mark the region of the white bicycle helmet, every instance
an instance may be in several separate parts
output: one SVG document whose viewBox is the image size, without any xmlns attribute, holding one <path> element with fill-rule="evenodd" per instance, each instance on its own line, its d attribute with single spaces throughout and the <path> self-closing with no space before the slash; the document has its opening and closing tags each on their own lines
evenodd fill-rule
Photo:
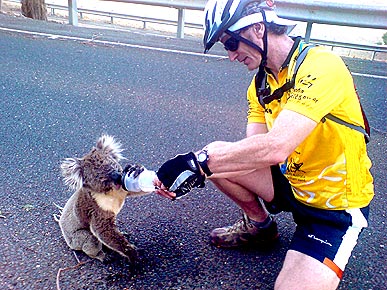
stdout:
<svg viewBox="0 0 387 290">
<path fill-rule="evenodd" d="M 205 7 L 205 22 L 204 26 L 205 30 L 203 41 L 205 53 L 218 41 L 224 32 L 229 31 L 233 32 L 253 24 L 261 22 L 273 22 L 280 25 L 291 26 L 295 26 L 294 22 L 284 19 L 278 17 L 274 11 L 274 0 L 209 0 Z M 261 9 L 261 12 L 248 15 L 242 17 L 242 12 L 247 5 L 253 2 L 258 2 Z"/>
</svg>

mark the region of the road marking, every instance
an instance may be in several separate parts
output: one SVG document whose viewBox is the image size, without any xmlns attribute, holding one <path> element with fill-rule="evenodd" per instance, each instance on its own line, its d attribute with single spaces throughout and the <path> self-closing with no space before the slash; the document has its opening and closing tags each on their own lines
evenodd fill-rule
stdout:
<svg viewBox="0 0 387 290">
<path fill-rule="evenodd" d="M 85 42 L 105 44 L 122 46 L 136 48 L 151 50 L 166 52 L 170 52 L 174 53 L 190 55 L 205 57 L 218 58 L 222 58 L 227 59 L 227 57 L 223 56 L 207 54 L 193 52 L 176 50 L 171 49 L 161 48 L 146 46 L 131 44 L 116 42 L 99 40 L 97 39 L 93 39 L 78 37 L 69 36 L 52 34 L 47 33 L 35 32 L 0 27 L 0 30 L 19 33 L 34 35 L 46 37 L 50 39 L 63 39 L 79 41 Z"/>
<path fill-rule="evenodd" d="M 368 74 L 356 73 L 350 73 L 353 75 L 365 77 L 375 78 L 379 79 L 383 79 L 387 80 L 387 76 L 372 75 Z"/>
<path fill-rule="evenodd" d="M 221 59 L 227 59 L 227 56 L 200 53 L 185 51 L 154 47 L 146 46 L 131 44 L 116 42 L 85 38 L 61 35 L 29 31 L 0 27 L 0 30 L 19 33 L 34 35 L 42 36 L 46 37 L 50 39 L 64 39 L 80 41 L 94 43 L 123 46 L 128 47 L 143 49 L 158 51 L 175 53 L 189 55 Z M 370 78 L 385 79 L 387 80 L 387 76 L 374 75 L 368 74 L 356 73 L 352 73 L 352 75 L 366 77 Z"/>
</svg>

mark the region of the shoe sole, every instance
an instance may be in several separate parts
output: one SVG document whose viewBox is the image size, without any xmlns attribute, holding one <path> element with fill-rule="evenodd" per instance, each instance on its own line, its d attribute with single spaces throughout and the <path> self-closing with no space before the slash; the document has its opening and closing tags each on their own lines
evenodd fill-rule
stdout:
<svg viewBox="0 0 387 290">
<path fill-rule="evenodd" d="M 245 247 L 258 245 L 263 246 L 272 246 L 268 244 L 277 241 L 279 238 L 279 233 L 277 233 L 277 235 L 271 239 L 269 240 L 261 241 L 263 240 L 259 241 L 248 242 L 236 245 L 222 245 L 218 244 L 213 240 L 211 238 L 210 242 L 212 245 L 218 248 L 222 248 L 226 249 L 235 248 Z"/>
</svg>

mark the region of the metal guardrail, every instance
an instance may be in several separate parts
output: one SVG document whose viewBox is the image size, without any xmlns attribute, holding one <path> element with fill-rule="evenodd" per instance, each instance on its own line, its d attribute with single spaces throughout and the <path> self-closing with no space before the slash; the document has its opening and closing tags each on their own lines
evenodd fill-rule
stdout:
<svg viewBox="0 0 387 290">
<path fill-rule="evenodd" d="M 205 5 L 207 1 L 208 0 L 101 0 L 104 1 L 115 2 L 128 3 L 135 4 L 148 5 L 164 7 L 167 7 L 179 9 L 196 10 L 204 10 Z"/>
<path fill-rule="evenodd" d="M 366 28 L 379 29 L 387 29 L 387 5 L 358 5 L 343 3 L 313 1 L 307 2 L 300 0 L 277 0 L 276 3 L 278 16 L 306 23 L 305 41 L 326 45 L 350 48 L 372 52 L 372 60 L 374 59 L 377 52 L 387 53 L 387 46 L 377 45 L 369 45 L 314 39 L 310 38 L 313 23 L 323 24 Z M 46 3 L 54 14 L 55 9 L 69 10 L 69 23 L 73 25 L 78 25 L 78 12 L 82 18 L 82 13 L 110 17 L 112 24 L 115 18 L 120 18 L 144 22 L 142 27 L 146 28 L 146 23 L 157 23 L 177 26 L 177 38 L 184 38 L 184 27 L 201 28 L 201 24 L 185 22 L 185 10 L 204 10 L 205 4 L 207 0 L 102 0 L 104 1 L 146 5 L 174 8 L 178 10 L 178 17 L 177 21 L 117 13 L 80 8 L 78 9 L 76 0 L 68 0 L 68 7 Z M 21 0 L 8 0 L 6 1 L 19 2 Z"/>
<path fill-rule="evenodd" d="M 204 10 L 206 0 L 153 0 L 104 0 L 102 1 L 118 2 L 134 4 L 147 5 L 174 8 L 178 10 L 177 31 L 177 38 L 184 38 L 185 16 L 185 10 Z M 77 25 L 78 21 L 77 16 L 77 5 L 76 0 L 68 0 L 69 18 L 69 23 L 73 25 Z"/>
<path fill-rule="evenodd" d="M 119 2 L 135 4 L 148 5 L 165 7 L 174 8 L 178 10 L 177 31 L 177 38 L 184 38 L 184 28 L 187 24 L 185 22 L 185 10 L 200 10 L 200 11 L 204 10 L 206 0 L 196 0 L 194 1 L 180 0 L 126 0 L 102 0 L 104 1 Z"/>
<path fill-rule="evenodd" d="M 332 41 L 320 40 L 310 38 L 313 23 L 323 24 L 378 29 L 387 29 L 387 5 L 357 5 L 345 3 L 325 2 L 315 1 L 307 2 L 300 0 L 278 0 L 276 3 L 278 15 L 293 20 L 307 23 L 305 34 L 305 41 L 334 46 L 353 48 L 361 50 L 372 51 L 372 60 L 375 58 L 376 52 L 383 52 L 387 53 L 387 46 L 371 45 L 365 45 Z M 178 10 L 177 28 L 177 38 L 184 38 L 184 27 L 189 26 L 194 27 L 199 25 L 185 23 L 185 10 L 204 10 L 206 0 L 113 0 L 102 0 L 107 1 L 166 7 L 174 8 Z M 69 6 L 69 11 L 76 11 L 72 5 L 76 5 L 76 0 L 68 0 Z M 147 19 L 150 21 L 156 22 L 155 19 Z M 169 24 L 167 20 L 162 22 Z M 117 16 L 122 18 L 122 15 Z"/>
<path fill-rule="evenodd" d="M 334 2 L 334 0 L 330 0 L 333 2 L 312 1 L 290 0 L 279 0 L 275 2 L 276 4 L 276 10 L 279 15 L 292 20 L 305 22 L 335 25 L 357 27 L 380 29 L 387 29 L 387 5 L 369 5 L 363 4 L 359 5 L 355 4 Z"/>
<path fill-rule="evenodd" d="M 345 26 L 364 28 L 383 29 L 387 29 L 387 5 L 360 5 L 344 3 L 330 2 L 318 2 L 305 3 L 298 0 L 278 0 L 276 3 L 276 9 L 279 16 L 296 21 L 306 22 L 307 24 L 304 38 L 306 42 L 312 42 L 320 44 L 358 49 L 361 50 L 372 51 L 372 61 L 375 57 L 376 52 L 387 52 L 387 46 L 377 46 L 338 42 L 314 39 L 310 39 L 313 23 L 323 24 Z"/>
<path fill-rule="evenodd" d="M 142 16 L 125 14 L 106 11 L 88 9 L 82 8 L 78 8 L 77 11 L 81 20 L 84 14 L 96 15 L 105 17 L 110 18 L 110 23 L 114 25 L 114 18 L 131 20 L 141 22 L 143 23 L 143 29 L 146 29 L 146 23 L 153 23 L 169 25 L 173 26 L 177 26 L 178 22 L 173 20 L 169 20 Z M 69 7 L 61 5 L 52 4 L 46 3 L 47 7 L 50 11 L 51 15 L 55 15 L 55 10 L 62 10 L 67 11 Z M 195 28 L 198 29 L 202 29 L 202 25 L 195 23 L 191 23 L 185 22 L 185 27 Z"/>
</svg>

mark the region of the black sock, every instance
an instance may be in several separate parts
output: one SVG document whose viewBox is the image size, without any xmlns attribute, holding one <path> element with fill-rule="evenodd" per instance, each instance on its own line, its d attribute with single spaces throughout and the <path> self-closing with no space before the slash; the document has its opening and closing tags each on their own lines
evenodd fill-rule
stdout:
<svg viewBox="0 0 387 290">
<path fill-rule="evenodd" d="M 255 227 L 260 228 L 267 228 L 270 224 L 272 220 L 271 216 L 269 214 L 268 216 L 264 221 L 260 222 L 255 221 L 251 219 L 250 220 L 250 221 Z"/>
</svg>

